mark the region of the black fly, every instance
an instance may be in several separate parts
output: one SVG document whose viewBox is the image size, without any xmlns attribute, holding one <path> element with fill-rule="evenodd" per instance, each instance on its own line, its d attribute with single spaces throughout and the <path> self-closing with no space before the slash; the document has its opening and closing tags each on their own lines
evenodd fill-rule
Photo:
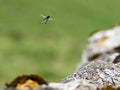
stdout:
<svg viewBox="0 0 120 90">
<path fill-rule="evenodd" d="M 48 21 L 49 20 L 54 20 L 50 18 L 52 17 L 48 16 L 40 15 L 42 16 L 45 23 L 45 25 Z"/>
</svg>

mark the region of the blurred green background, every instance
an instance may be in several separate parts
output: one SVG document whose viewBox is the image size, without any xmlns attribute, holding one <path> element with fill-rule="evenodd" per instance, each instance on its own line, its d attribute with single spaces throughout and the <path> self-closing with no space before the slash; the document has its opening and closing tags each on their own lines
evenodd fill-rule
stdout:
<svg viewBox="0 0 120 90">
<path fill-rule="evenodd" d="M 82 52 L 84 49 L 87 42 L 87 39 L 90 33 L 96 30 L 105 29 L 109 28 L 113 25 L 118 24 L 120 20 L 120 0 L 0 0 L 0 87 L 4 87 L 4 82 L 9 82 L 18 75 L 29 74 L 37 74 L 42 76 L 49 81 L 59 81 L 74 72 L 76 68 L 77 63 L 79 63 Z M 53 21 L 50 21 L 45 25 L 40 14 L 46 15 L 50 15 L 53 19 Z"/>
</svg>

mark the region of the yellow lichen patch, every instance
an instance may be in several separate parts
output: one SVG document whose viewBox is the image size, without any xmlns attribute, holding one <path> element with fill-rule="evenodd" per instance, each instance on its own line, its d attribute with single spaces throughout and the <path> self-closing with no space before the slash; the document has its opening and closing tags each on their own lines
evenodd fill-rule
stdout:
<svg viewBox="0 0 120 90">
<path fill-rule="evenodd" d="M 104 46 L 105 42 L 108 38 L 107 36 L 103 36 L 98 42 L 98 44 Z"/>
<path fill-rule="evenodd" d="M 26 87 L 30 87 L 32 89 L 36 88 L 40 86 L 36 81 L 31 80 L 27 80 L 26 82 L 22 84 L 19 84 L 15 87 L 18 89 L 22 89 Z"/>
<path fill-rule="evenodd" d="M 6 83 L 6 87 L 8 88 L 12 88 L 10 87 L 15 88 L 22 90 L 23 90 L 24 87 L 24 90 L 26 90 L 26 88 L 32 88 L 30 89 L 37 88 L 39 86 L 45 84 L 43 85 L 47 85 L 49 83 L 45 80 L 43 80 L 45 79 L 37 75 L 31 74 L 33 75 L 24 75 L 16 77 L 12 82 L 8 83 Z"/>
</svg>

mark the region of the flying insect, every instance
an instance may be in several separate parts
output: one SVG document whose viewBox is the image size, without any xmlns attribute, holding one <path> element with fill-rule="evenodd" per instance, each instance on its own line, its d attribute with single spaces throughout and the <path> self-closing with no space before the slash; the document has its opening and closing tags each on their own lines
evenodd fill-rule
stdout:
<svg viewBox="0 0 120 90">
<path fill-rule="evenodd" d="M 45 24 L 50 20 L 52 21 L 53 19 L 52 20 L 51 16 L 47 15 L 48 16 L 41 15 L 41 17 L 42 17 Z"/>
</svg>

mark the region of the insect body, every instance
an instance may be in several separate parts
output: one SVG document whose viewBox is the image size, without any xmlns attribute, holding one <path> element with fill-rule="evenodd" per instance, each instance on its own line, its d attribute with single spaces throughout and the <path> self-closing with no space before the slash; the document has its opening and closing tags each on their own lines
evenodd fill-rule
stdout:
<svg viewBox="0 0 120 90">
<path fill-rule="evenodd" d="M 45 23 L 45 24 L 49 21 L 47 20 L 52 20 L 50 16 L 48 16 L 40 15 L 42 16 Z"/>
</svg>

